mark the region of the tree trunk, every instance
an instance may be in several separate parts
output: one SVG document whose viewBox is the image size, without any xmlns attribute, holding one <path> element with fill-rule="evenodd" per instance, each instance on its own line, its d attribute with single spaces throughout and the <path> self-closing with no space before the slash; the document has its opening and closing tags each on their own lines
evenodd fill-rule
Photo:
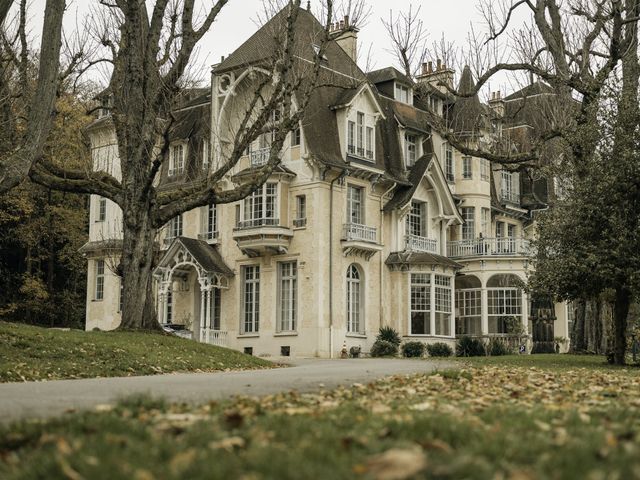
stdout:
<svg viewBox="0 0 640 480">
<path fill-rule="evenodd" d="M 152 271 L 154 264 L 156 229 L 152 226 L 147 205 L 139 205 L 131 204 L 123 210 L 123 246 L 121 262 L 121 272 L 123 284 L 123 300 L 122 319 L 119 329 L 127 329 L 161 330 L 157 317 L 154 304 Z"/>
<path fill-rule="evenodd" d="M 571 353 L 581 353 L 585 351 L 585 325 L 586 305 L 586 301 L 580 300 L 576 302 L 576 310 L 574 327 L 572 332 L 573 336 L 571 340 Z"/>
<path fill-rule="evenodd" d="M 627 320 L 631 299 L 631 293 L 626 287 L 621 287 L 616 290 L 614 309 L 614 334 L 613 357 L 614 364 L 623 366 L 626 362 L 625 358 L 627 345 L 626 343 Z"/>
</svg>

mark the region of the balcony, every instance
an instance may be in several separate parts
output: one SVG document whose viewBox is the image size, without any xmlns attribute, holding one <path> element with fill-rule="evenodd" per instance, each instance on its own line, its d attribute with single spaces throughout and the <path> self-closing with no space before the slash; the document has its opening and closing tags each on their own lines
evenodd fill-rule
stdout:
<svg viewBox="0 0 640 480">
<path fill-rule="evenodd" d="M 447 256 L 453 258 L 478 257 L 503 256 L 528 256 L 531 254 L 530 241 L 522 238 L 508 237 L 500 237 L 498 238 L 486 238 L 467 240 L 454 241 L 448 242 L 447 249 Z"/>
<path fill-rule="evenodd" d="M 415 235 L 405 235 L 405 246 L 406 250 L 410 251 L 419 252 L 424 252 L 436 254 L 440 254 L 438 246 L 438 241 L 434 239 L 429 238 Z"/>
<path fill-rule="evenodd" d="M 342 245 L 344 256 L 353 255 L 357 255 L 362 256 L 368 260 L 377 252 L 382 250 L 382 246 L 378 243 L 377 236 L 377 228 L 354 223 L 348 223 L 343 225 Z"/>
<path fill-rule="evenodd" d="M 218 238 L 220 234 L 216 231 L 208 231 L 210 232 L 206 232 L 200 233 L 198 235 L 198 239 L 201 240 L 206 241 L 209 243 L 217 243 Z"/>
<path fill-rule="evenodd" d="M 275 218 L 261 218 L 259 219 L 251 219 L 239 222 L 233 232 L 233 238 L 242 252 L 250 257 L 255 257 L 265 254 L 280 254 L 287 253 L 288 249 L 293 233 L 291 229 L 281 225 L 279 219 Z"/>
<path fill-rule="evenodd" d="M 200 336 L 200 342 L 209 344 L 221 347 L 227 347 L 227 342 L 228 332 L 224 331 L 216 330 L 208 328 L 202 328 Z"/>
<path fill-rule="evenodd" d="M 250 162 L 252 167 L 259 167 L 263 166 L 268 162 L 270 155 L 270 147 L 266 147 L 255 150 L 250 151 Z"/>
<path fill-rule="evenodd" d="M 500 201 L 516 205 L 520 205 L 520 195 L 518 191 L 507 189 L 501 189 L 500 194 Z"/>
<path fill-rule="evenodd" d="M 307 221 L 307 219 L 305 218 L 298 218 L 293 220 L 293 224 L 294 228 L 301 228 L 306 227 Z"/>
</svg>

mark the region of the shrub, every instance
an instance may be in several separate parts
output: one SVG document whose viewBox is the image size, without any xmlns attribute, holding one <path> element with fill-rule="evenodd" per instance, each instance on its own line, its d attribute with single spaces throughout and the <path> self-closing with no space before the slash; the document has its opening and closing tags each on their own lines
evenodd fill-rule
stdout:
<svg viewBox="0 0 640 480">
<path fill-rule="evenodd" d="M 483 356 L 486 354 L 485 349 L 483 342 L 479 339 L 473 338 L 466 336 L 462 336 L 458 341 L 456 345 L 456 355 L 460 357 L 466 357 Z"/>
<path fill-rule="evenodd" d="M 419 357 L 423 357 L 425 349 L 425 344 L 421 342 L 417 341 L 410 341 L 402 344 L 402 352 L 404 357 L 414 357 L 412 358 Z"/>
<path fill-rule="evenodd" d="M 432 344 L 428 344 L 426 347 L 429 356 L 434 357 L 448 357 L 453 355 L 453 351 L 451 347 L 447 344 L 442 342 L 437 342 Z"/>
<path fill-rule="evenodd" d="M 509 348 L 502 340 L 498 339 L 492 339 L 487 347 L 490 356 L 499 356 L 508 355 L 513 353 Z"/>
<path fill-rule="evenodd" d="M 391 327 L 385 326 L 387 327 L 381 327 L 377 336 L 375 340 L 381 340 L 389 342 L 393 344 L 397 347 L 401 344 L 401 339 L 397 331 Z"/>
<path fill-rule="evenodd" d="M 370 355 L 373 357 L 378 357 L 393 356 L 397 355 L 398 351 L 398 345 L 391 342 L 385 340 L 377 339 L 374 343 L 370 351 Z"/>
</svg>

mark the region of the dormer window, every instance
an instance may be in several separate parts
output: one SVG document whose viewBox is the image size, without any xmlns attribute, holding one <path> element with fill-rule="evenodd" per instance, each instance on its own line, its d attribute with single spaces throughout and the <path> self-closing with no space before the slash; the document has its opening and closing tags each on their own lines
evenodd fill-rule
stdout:
<svg viewBox="0 0 640 480">
<path fill-rule="evenodd" d="M 418 157 L 418 136 L 414 134 L 410 133 L 405 133 L 404 142 L 404 156 L 407 169 L 408 168 L 412 167 L 415 163 Z"/>
<path fill-rule="evenodd" d="M 395 100 L 404 103 L 408 104 L 412 104 L 412 93 L 410 88 L 404 85 L 400 84 L 396 82 L 395 85 Z"/>
<path fill-rule="evenodd" d="M 312 45 L 312 46 L 316 56 L 318 56 L 320 53 L 320 46 L 315 44 Z M 325 61 L 329 61 L 328 60 L 325 54 L 323 53 L 321 57 L 321 60 Z"/>
<path fill-rule="evenodd" d="M 370 160 L 374 160 L 375 154 L 375 117 L 372 115 L 368 115 L 360 111 L 356 111 L 355 120 L 351 119 L 347 121 L 347 153 L 352 155 Z"/>
<path fill-rule="evenodd" d="M 186 153 L 186 147 L 183 143 L 179 143 L 171 145 L 170 149 L 169 162 L 169 167 L 168 176 L 173 176 L 178 175 L 184 172 L 185 159 Z"/>
</svg>

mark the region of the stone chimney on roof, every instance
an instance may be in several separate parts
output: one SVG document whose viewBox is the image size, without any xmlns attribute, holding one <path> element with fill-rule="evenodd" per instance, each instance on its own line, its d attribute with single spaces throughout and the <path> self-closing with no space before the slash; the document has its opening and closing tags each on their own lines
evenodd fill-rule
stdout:
<svg viewBox="0 0 640 480">
<path fill-rule="evenodd" d="M 423 64 L 421 74 L 416 77 L 416 82 L 421 83 L 425 82 L 444 93 L 448 92 L 447 91 L 446 87 L 439 84 L 445 84 L 452 88 L 453 88 L 454 70 L 450 69 L 442 59 L 436 59 L 436 65 L 434 66 L 432 61 Z"/>
<path fill-rule="evenodd" d="M 331 39 L 335 40 L 338 44 L 351 58 L 355 63 L 357 60 L 357 40 L 359 31 L 356 27 L 351 25 L 349 17 L 348 15 L 341 20 L 331 25 L 329 34 Z"/>
<path fill-rule="evenodd" d="M 491 93 L 490 98 L 488 103 L 494 118 L 503 118 L 505 114 L 505 103 L 504 99 L 501 94 L 500 90 Z"/>
</svg>

